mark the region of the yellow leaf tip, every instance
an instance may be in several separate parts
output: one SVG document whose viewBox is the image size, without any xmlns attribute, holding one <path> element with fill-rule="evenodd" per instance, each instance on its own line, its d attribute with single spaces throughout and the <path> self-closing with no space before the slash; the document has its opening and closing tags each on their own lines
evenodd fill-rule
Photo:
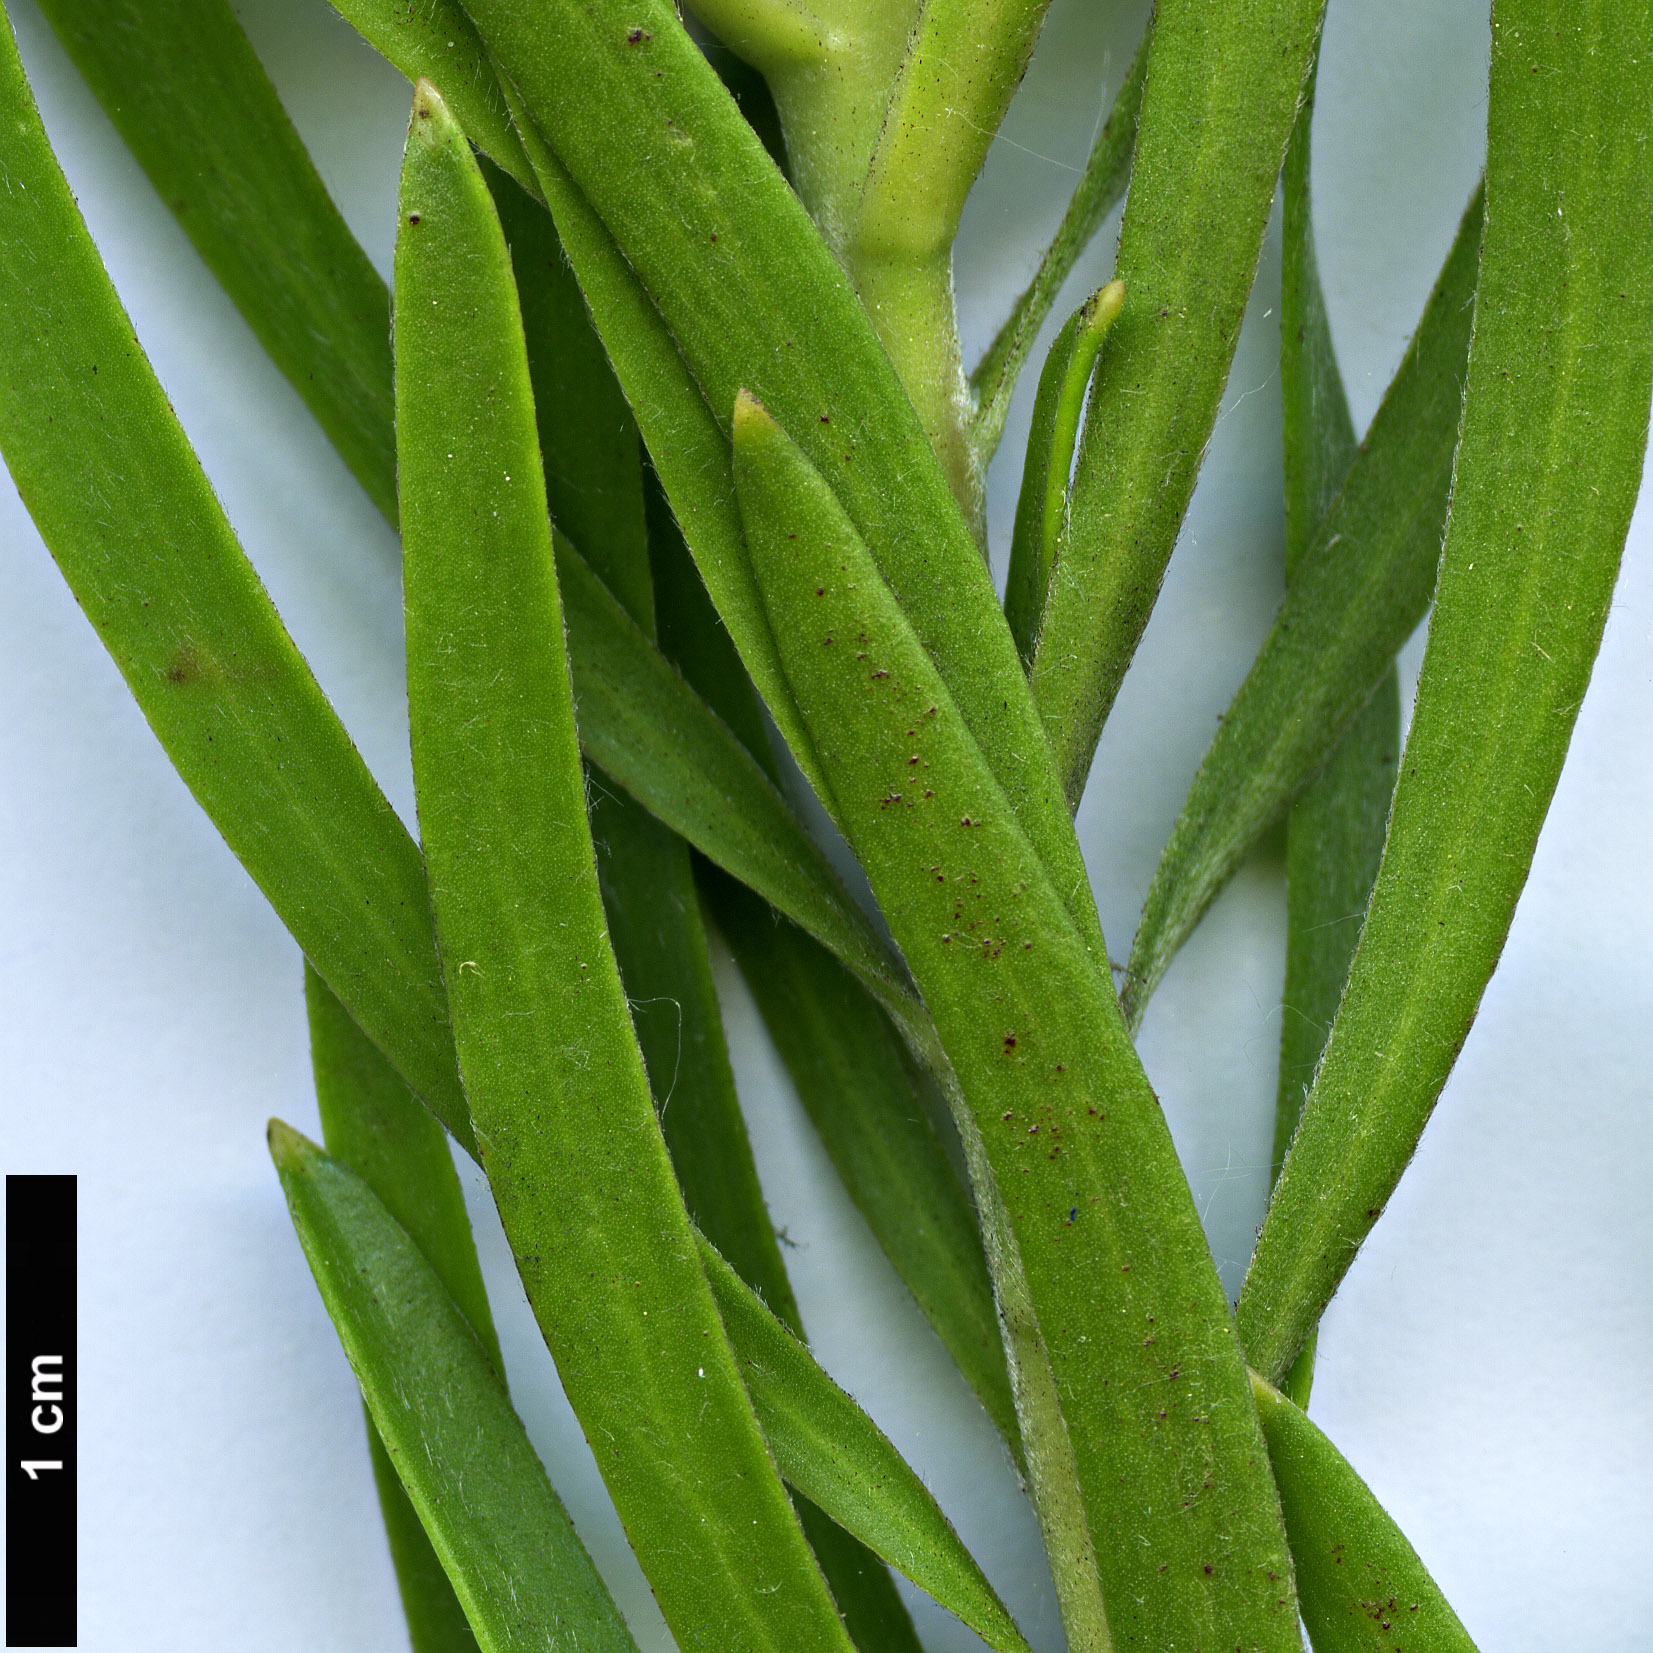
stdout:
<svg viewBox="0 0 1653 1653">
<path fill-rule="evenodd" d="M 1089 312 L 1085 324 L 1088 330 L 1094 333 L 1104 332 L 1110 327 L 1121 311 L 1126 293 L 1125 281 L 1116 278 L 1099 289 L 1089 302 Z"/>
<path fill-rule="evenodd" d="M 733 436 L 737 445 L 769 434 L 779 428 L 773 417 L 760 401 L 743 386 L 737 393 L 733 416 Z"/>
<path fill-rule="evenodd" d="M 411 134 L 432 145 L 446 140 L 457 127 L 450 110 L 435 84 L 426 77 L 420 77 L 415 86 L 410 123 Z"/>
<path fill-rule="evenodd" d="M 270 1118 L 267 1128 L 267 1142 L 272 1159 L 280 1171 L 294 1169 L 314 1151 L 314 1145 L 301 1133 L 280 1118 Z"/>
</svg>

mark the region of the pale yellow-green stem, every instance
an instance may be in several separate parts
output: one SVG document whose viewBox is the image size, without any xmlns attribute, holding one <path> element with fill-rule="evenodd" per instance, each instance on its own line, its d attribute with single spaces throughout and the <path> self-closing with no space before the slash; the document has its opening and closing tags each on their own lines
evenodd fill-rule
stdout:
<svg viewBox="0 0 1653 1653">
<path fill-rule="evenodd" d="M 764 74 L 776 99 L 796 190 L 856 286 L 978 538 L 982 537 L 982 471 L 971 435 L 976 403 L 962 369 L 952 275 L 952 248 L 966 197 L 1027 63 L 1049 0 L 819 0 L 808 8 L 792 0 L 689 0 L 695 12 L 730 48 Z"/>
<path fill-rule="evenodd" d="M 689 0 L 691 11 L 732 50 L 764 75 L 774 96 L 783 129 L 794 187 L 840 260 L 886 113 L 890 90 L 895 83 L 919 13 L 921 0 L 817 0 L 807 7 L 796 0 Z"/>
<path fill-rule="evenodd" d="M 891 99 L 843 254 L 847 268 L 910 395 L 967 516 L 982 535 L 983 479 L 970 431 L 975 407 L 960 355 L 952 278 L 952 248 L 966 199 L 1027 64 L 1050 0 L 926 0 Z"/>
</svg>

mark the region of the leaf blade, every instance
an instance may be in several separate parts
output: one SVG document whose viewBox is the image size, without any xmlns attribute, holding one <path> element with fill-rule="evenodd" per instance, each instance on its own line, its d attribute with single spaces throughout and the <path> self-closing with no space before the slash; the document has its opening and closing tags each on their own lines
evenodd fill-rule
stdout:
<svg viewBox="0 0 1653 1653">
<path fill-rule="evenodd" d="M 679 1641 L 739 1649 L 847 1649 L 846 1635 L 764 1446 L 703 1274 L 662 1137 L 605 926 L 584 793 L 526 355 L 508 252 L 490 198 L 464 136 L 429 83 L 420 83 L 404 168 L 396 262 L 398 456 L 404 548 L 410 720 L 420 819 L 460 1058 L 482 1158 L 528 1297 L 634 1550 Z"/>
<path fill-rule="evenodd" d="M 1644 230 L 1653 206 L 1653 173 L 1635 124 L 1653 99 L 1653 19 L 1640 12 L 1610 22 L 1606 6 L 1561 7 L 1542 0 L 1500 0 L 1494 11 L 1486 228 L 1462 433 L 1433 621 L 1383 862 L 1344 1000 L 1265 1225 L 1238 1309 L 1249 1358 L 1266 1377 L 1278 1377 L 1337 1284 L 1403 1171 L 1468 1031 L 1508 930 L 1597 649 L 1643 464 L 1653 372 L 1653 258 Z M 1530 144 L 1560 120 L 1565 132 L 1534 165 Z M 1548 327 L 1532 326 L 1533 294 L 1551 305 Z"/>
<path fill-rule="evenodd" d="M 430 1264 L 503 1383 L 503 1366 L 461 1191 L 444 1132 L 309 965 L 305 966 L 305 990 L 314 1079 L 327 1153 L 361 1178 Z M 368 1442 L 376 1488 L 414 1653 L 474 1653 L 478 1642 L 367 1407 Z"/>
<path fill-rule="evenodd" d="M 1475 1653 L 1472 1642 L 1409 1542 L 1331 1441 L 1288 1398 L 1253 1374 L 1254 1392 L 1291 1542 L 1303 1618 L 1317 1653 Z"/>
<path fill-rule="evenodd" d="M 1109 1635 L 1155 1645 L 1194 1626 L 1208 1645 L 1249 1638 L 1262 1646 L 1294 1646 L 1285 1544 L 1251 1413 L 1225 1300 L 1163 1119 L 1107 989 L 935 670 L 830 491 L 778 424 L 750 398 L 736 412 L 736 478 L 752 554 L 788 675 L 825 764 L 845 800 L 850 837 L 934 1017 L 968 1112 L 960 1118 L 1013 1366 L 1028 1462 L 1070 1639 L 1107 1647 Z M 1189 1506 L 1183 1494 L 1194 1462 L 1206 1491 Z M 1107 1625 L 1087 1596 L 1099 1568 Z M 1210 1555 L 1218 1531 L 1231 1564 L 1218 1571 Z"/>
<path fill-rule="evenodd" d="M 765 1434 L 785 1479 L 1002 1653 L 1027 1653 L 1027 1646 L 1012 1619 L 918 1476 L 855 1401 L 836 1386 L 800 1343 L 707 1241 L 701 1242 L 701 1258 Z"/>
<path fill-rule="evenodd" d="M 657 362 L 679 356 L 702 394 L 699 413 L 679 382 L 673 404 L 720 453 L 715 474 L 721 489 L 730 409 L 743 385 L 772 399 L 855 520 L 955 696 L 1103 969 L 1105 957 L 1082 863 L 1035 708 L 983 561 L 899 380 L 841 269 L 670 6 L 654 0 L 623 16 L 612 0 L 588 9 L 539 7 L 526 0 L 479 0 L 472 13 L 523 108 L 522 121 L 537 126 L 566 179 L 553 213 L 577 196 L 611 247 L 606 260 L 629 262 L 632 327 L 659 335 Z M 771 657 L 747 664 L 790 743 L 797 726 Z M 738 642 L 760 633 L 747 575 L 741 582 L 745 622 L 724 616 Z M 588 286 L 600 333 L 617 361 L 628 346 Z M 668 494 L 674 493 L 674 455 L 654 455 Z M 675 507 L 699 561 L 692 512 Z M 707 584 L 724 612 L 717 570 L 706 569 Z M 799 764 L 817 780 L 806 745 Z M 564 222 L 565 244 L 584 239 Z M 548 199 L 558 185 L 541 171 Z M 649 418 L 633 397 L 647 439 Z M 662 149 L 657 133 L 681 135 Z M 708 409 L 719 443 L 704 429 Z"/>
<path fill-rule="evenodd" d="M 424 1255 L 356 1175 L 278 1120 L 270 1122 L 270 1145 L 295 1228 L 374 1421 L 485 1653 L 498 1653 L 551 1640 L 568 1630 L 602 1653 L 635 1653 L 635 1644 L 571 1526 L 485 1352 Z"/>
<path fill-rule="evenodd" d="M 1172 956 L 1248 849 L 1325 760 L 1426 610 L 1433 591 L 1457 441 L 1482 219 L 1479 191 L 1468 208 L 1413 339 L 1337 498 L 1299 564 L 1267 639 L 1203 760 L 1152 880 L 1127 971 L 1124 998 L 1134 1024 Z"/>
<path fill-rule="evenodd" d="M 164 202 L 376 505 L 394 514 L 387 291 L 331 199 L 242 29 L 224 0 L 180 0 L 161 8 L 127 0 L 45 0 L 46 18 Z M 241 211 L 247 198 L 257 199 L 260 211 Z"/>
<path fill-rule="evenodd" d="M 0 100 L 15 113 L 0 137 L 0 164 L 19 185 L 0 200 L 0 271 L 11 299 L 0 311 L 0 449 L 49 550 L 183 780 L 329 985 L 459 1141 L 472 1142 L 458 1079 L 418 851 L 363 764 L 247 561 L 130 327 L 39 125 L 9 27 L 0 30 Z"/>
<path fill-rule="evenodd" d="M 1269 209 L 1321 21 L 1324 0 L 1161 0 L 1153 25 L 1127 205 L 1114 274 L 1126 283 L 1126 304 L 1090 405 L 1073 484 L 1070 530 L 1057 571 L 1031 680 L 1069 802 L 1077 806 L 1105 718 L 1151 611 L 1214 423 L 1259 255 Z"/>
</svg>

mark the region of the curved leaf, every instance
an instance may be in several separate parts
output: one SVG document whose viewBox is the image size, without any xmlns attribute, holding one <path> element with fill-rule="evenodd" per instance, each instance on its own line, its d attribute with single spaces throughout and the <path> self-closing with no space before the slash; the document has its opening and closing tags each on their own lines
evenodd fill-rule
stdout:
<svg viewBox="0 0 1653 1653">
<path fill-rule="evenodd" d="M 1031 681 L 1070 804 L 1077 807 L 1101 729 L 1152 609 L 1213 427 L 1254 275 L 1281 165 L 1320 27 L 1324 0 L 1159 0 L 1155 10 L 1127 204 L 1114 274 L 1126 284 L 1125 304 L 1089 409 L 1071 492 L 1069 532 L 1051 592 Z"/>
<path fill-rule="evenodd" d="M 1015 1455 L 1020 1454 L 1020 1439 L 989 1278 L 974 1211 L 916 1092 L 920 1082 L 888 1018 L 834 959 L 731 879 L 708 875 L 712 912 L 733 952 L 807 1113 L 857 1209 Z"/>
<path fill-rule="evenodd" d="M 1273 1380 L 1287 1367 L 1397 1183 L 1463 1043 L 1508 931 L 1598 647 L 1644 462 L 1653 359 L 1653 160 L 1641 128 L 1653 98 L 1653 12 L 1549 0 L 1501 0 L 1494 6 L 1486 222 L 1461 439 L 1433 619 L 1381 870 L 1341 1007 L 1251 1264 L 1237 1313 L 1251 1363 Z"/>
<path fill-rule="evenodd" d="M 1321 771 L 1294 801 L 1287 820 L 1287 932 L 1272 1175 L 1277 1178 L 1340 999 L 1381 857 L 1400 744 L 1398 678 L 1392 665 Z M 1282 172 L 1281 364 L 1287 577 L 1290 581 L 1346 478 L 1358 446 L 1331 338 L 1320 282 L 1312 226 L 1310 159 L 1315 80 L 1313 74 Z M 1312 1355 L 1292 1369 L 1291 1398 L 1305 1405 L 1313 1369 Z M 1345 555 L 1359 554 L 1359 545 L 1345 542 Z"/>
<path fill-rule="evenodd" d="M 488 1355 L 423 1253 L 359 1177 L 278 1119 L 270 1121 L 269 1140 L 292 1220 L 374 1422 L 485 1653 L 510 1653 L 571 1638 L 594 1653 L 636 1653 L 635 1645 L 553 1490 Z"/>
<path fill-rule="evenodd" d="M 824 481 L 763 407 L 743 397 L 736 414 L 736 482 L 752 555 L 789 679 L 844 809 L 849 835 L 931 1011 L 969 1112 L 961 1119 L 1011 1351 L 1027 1457 L 1071 1641 L 1106 1647 L 1108 1631 L 1081 1602 L 1085 1574 L 1098 1567 L 1112 1634 L 1126 1644 L 1295 1646 L 1284 1538 L 1226 1305 L 1185 1179 L 1114 1000 L 931 662 Z M 1074 1471 L 1083 1509 L 1071 1508 Z"/>
<path fill-rule="evenodd" d="M 1115 280 L 1090 297 L 1066 323 L 1053 343 L 1040 376 L 1018 498 L 1005 599 L 1005 612 L 1024 665 L 1032 664 L 1060 541 L 1067 523 L 1067 502 L 1074 450 L 1086 395 L 1098 355 L 1123 302 L 1124 286 Z"/>
<path fill-rule="evenodd" d="M 308 964 L 305 982 L 313 1070 L 326 1147 L 331 1156 L 362 1179 L 435 1270 L 442 1285 L 465 1317 L 502 1383 L 503 1368 L 464 1202 L 445 1133 Z M 373 1473 L 414 1653 L 476 1653 L 476 1637 L 368 1410 L 367 1426 Z"/>
<path fill-rule="evenodd" d="M 1097 135 L 1067 209 L 1032 281 L 1021 295 L 969 380 L 979 399 L 972 436 L 983 467 L 997 449 L 1014 390 L 1039 333 L 1069 275 L 1105 219 L 1125 193 L 1134 145 L 1151 33 L 1151 22 L 1131 61 L 1109 113 Z"/>
<path fill-rule="evenodd" d="M 883 997 L 916 1010 L 901 967 L 878 938 L 781 794 L 747 750 L 654 648 L 577 554 L 559 538 L 556 552 L 583 743 L 591 758 L 674 830 L 812 934 Z"/>
<path fill-rule="evenodd" d="M 1027 1653 L 1027 1643 L 924 1484 L 864 1411 L 842 1390 L 708 1242 L 702 1241 L 700 1255 L 764 1434 L 784 1478 L 1002 1653 Z"/>
<path fill-rule="evenodd" d="M 142 351 L 46 143 L 7 26 L 0 33 L 0 171 L 11 183 L 0 202 L 0 450 L 47 546 L 180 775 L 329 986 L 458 1140 L 471 1145 L 465 1100 L 459 1084 L 419 853 L 355 751 L 246 559 Z"/>
<path fill-rule="evenodd" d="M 717 1316 L 656 1118 L 604 920 L 589 829 L 524 342 L 508 253 L 488 192 L 464 136 L 429 83 L 419 85 L 404 165 L 396 259 L 397 410 L 411 737 L 420 820 L 459 1053 L 481 1156 L 530 1302 L 633 1548 L 678 1641 L 737 1650 L 847 1650 L 849 1643 L 769 1457 Z"/>
<path fill-rule="evenodd" d="M 45 0 L 46 18 L 168 208 L 376 505 L 393 516 L 395 499 L 387 303 L 384 284 L 345 224 L 226 0 L 172 0 L 160 7 L 140 0 Z"/>
<path fill-rule="evenodd" d="M 1330 1440 L 1284 1395 L 1253 1374 L 1254 1393 L 1291 1543 L 1300 1607 L 1315 1653 L 1474 1653 L 1473 1644 L 1406 1538 Z"/>
<path fill-rule="evenodd" d="M 1127 972 L 1124 998 L 1133 1026 L 1176 951 L 1253 843 L 1324 763 L 1426 611 L 1434 587 L 1460 419 L 1481 229 L 1481 195 L 1471 201 L 1410 346 L 1335 501 L 1300 561 L 1268 637 L 1208 749 L 1151 882 Z"/>
<path fill-rule="evenodd" d="M 841 269 L 667 0 L 545 7 L 533 0 L 473 0 L 471 12 L 522 107 L 567 172 L 559 183 L 542 168 L 542 185 L 579 270 L 587 238 L 569 221 L 584 203 L 631 274 L 628 323 L 648 336 L 649 363 L 657 384 L 672 380 L 671 356 L 681 356 L 727 444 L 728 412 L 743 384 L 767 399 L 790 426 L 879 561 L 878 564 L 948 685 L 1103 972 L 1107 972 L 1093 903 L 1069 815 L 988 572 L 894 370 Z M 688 497 L 676 492 L 674 453 L 656 454 L 657 466 L 692 548 L 701 560 L 690 507 L 711 485 L 721 486 L 725 456 Z M 613 295 L 586 288 L 605 345 L 628 377 L 620 358 L 630 350 L 606 309 Z M 724 615 L 743 652 L 758 629 L 747 580 L 745 624 Z M 673 413 L 703 427 L 694 434 L 709 443 L 701 415 L 690 414 L 681 381 L 670 387 Z M 747 664 L 767 700 L 779 675 L 770 660 Z M 783 694 L 771 706 L 786 739 L 796 722 Z M 722 613 L 725 599 L 717 569 L 704 570 Z M 627 386 L 647 441 L 651 415 Z M 638 312 L 653 306 L 653 327 Z"/>
</svg>

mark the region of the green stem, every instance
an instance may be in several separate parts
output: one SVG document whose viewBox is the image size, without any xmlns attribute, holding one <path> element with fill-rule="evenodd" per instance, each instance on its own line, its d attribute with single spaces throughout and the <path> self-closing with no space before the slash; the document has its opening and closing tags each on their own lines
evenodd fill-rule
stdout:
<svg viewBox="0 0 1653 1653">
<path fill-rule="evenodd" d="M 966 515 L 982 535 L 983 476 L 971 435 L 975 405 L 962 367 L 952 280 L 952 249 L 965 202 L 1031 55 L 1050 0 L 927 0 L 893 91 L 844 250 L 845 265 L 911 397 Z"/>
</svg>

